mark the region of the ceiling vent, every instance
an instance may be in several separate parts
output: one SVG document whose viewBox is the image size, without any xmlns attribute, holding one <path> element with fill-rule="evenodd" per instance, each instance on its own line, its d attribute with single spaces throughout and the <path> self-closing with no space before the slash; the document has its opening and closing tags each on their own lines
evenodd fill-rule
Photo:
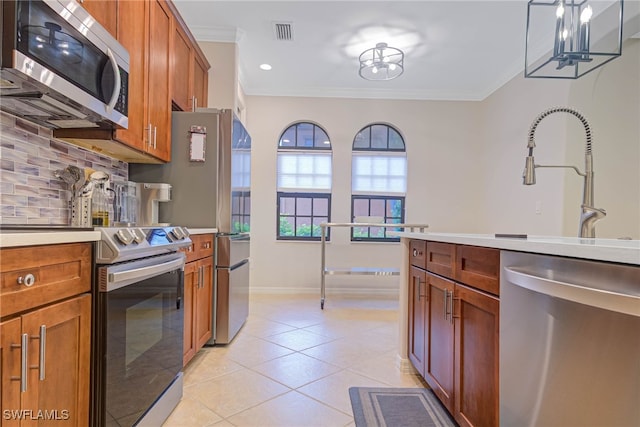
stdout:
<svg viewBox="0 0 640 427">
<path fill-rule="evenodd" d="M 273 22 L 273 28 L 276 40 L 281 41 L 293 41 L 293 27 L 291 22 Z"/>
</svg>

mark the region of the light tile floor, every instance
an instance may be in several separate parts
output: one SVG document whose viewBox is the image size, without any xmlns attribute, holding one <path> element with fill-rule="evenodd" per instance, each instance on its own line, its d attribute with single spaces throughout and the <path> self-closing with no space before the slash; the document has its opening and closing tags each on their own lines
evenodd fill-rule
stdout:
<svg viewBox="0 0 640 427">
<path fill-rule="evenodd" d="M 401 372 L 397 365 L 398 333 L 398 298 L 372 298 L 337 296 L 328 296 L 324 311 L 320 309 L 319 298 L 314 295 L 262 295 L 251 295 L 249 319 L 231 344 L 202 349 L 186 367 L 183 399 L 165 423 L 163 427 L 247 426 L 272 427 L 354 426 L 348 390 L 351 386 L 380 387 L 425 387 L 419 376 Z"/>
</svg>

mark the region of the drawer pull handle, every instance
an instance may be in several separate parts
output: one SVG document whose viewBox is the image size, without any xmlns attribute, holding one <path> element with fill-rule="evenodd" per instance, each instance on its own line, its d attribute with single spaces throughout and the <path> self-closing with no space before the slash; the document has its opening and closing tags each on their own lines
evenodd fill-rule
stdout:
<svg viewBox="0 0 640 427">
<path fill-rule="evenodd" d="M 45 380 L 45 367 L 46 345 L 46 328 L 45 324 L 40 326 L 39 335 L 40 342 L 39 351 L 39 380 L 41 381 Z"/>
<path fill-rule="evenodd" d="M 27 392 L 27 387 L 28 351 L 28 341 L 29 337 L 27 333 L 21 334 L 21 344 L 11 344 L 11 348 L 21 348 L 20 355 L 21 362 L 20 365 L 20 376 L 19 378 L 11 376 L 11 380 L 20 380 L 20 388 L 21 392 Z"/>
<path fill-rule="evenodd" d="M 32 274 L 27 274 L 27 275 L 23 277 L 23 276 L 18 277 L 17 282 L 21 285 L 23 284 L 28 287 L 32 286 L 35 282 L 35 276 Z"/>
</svg>

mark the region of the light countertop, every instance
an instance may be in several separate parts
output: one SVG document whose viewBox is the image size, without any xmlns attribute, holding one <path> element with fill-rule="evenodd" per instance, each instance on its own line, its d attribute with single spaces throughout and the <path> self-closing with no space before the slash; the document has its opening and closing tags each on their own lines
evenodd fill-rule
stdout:
<svg viewBox="0 0 640 427">
<path fill-rule="evenodd" d="M 0 248 L 16 247 L 23 246 L 47 245 L 67 243 L 92 242 L 100 240 L 101 234 L 99 231 L 77 231 L 73 230 L 49 231 L 36 230 L 30 231 L 15 231 L 3 230 L 0 234 Z"/>
<path fill-rule="evenodd" d="M 640 240 L 600 239 L 586 239 L 567 237 L 545 236 L 529 236 L 525 239 L 519 238 L 497 238 L 493 235 L 487 234 L 470 234 L 418 232 L 391 232 L 387 234 L 407 238 L 494 248 L 517 251 L 570 257 L 623 263 L 627 264 L 640 265 Z"/>
<path fill-rule="evenodd" d="M 202 234 L 207 234 L 214 233 L 214 234 L 218 232 L 218 228 L 193 228 L 187 227 L 188 230 L 190 234 L 195 234 L 193 235 Z"/>
</svg>

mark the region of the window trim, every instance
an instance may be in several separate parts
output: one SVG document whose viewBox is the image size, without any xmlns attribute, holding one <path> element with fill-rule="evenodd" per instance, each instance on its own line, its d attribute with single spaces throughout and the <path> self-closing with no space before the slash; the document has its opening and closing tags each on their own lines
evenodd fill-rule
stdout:
<svg viewBox="0 0 640 427">
<path fill-rule="evenodd" d="M 385 200 L 385 213 L 383 223 L 390 224 L 386 220 L 397 219 L 394 217 L 390 217 L 386 216 L 386 202 L 390 200 L 401 200 L 402 206 L 401 215 L 399 219 L 400 223 L 404 222 L 406 207 L 406 197 L 403 195 L 360 195 L 352 194 L 351 199 L 351 218 L 353 222 L 355 218 L 354 209 L 355 200 L 369 200 L 369 214 L 371 214 L 371 200 Z M 387 233 L 391 228 L 385 228 L 384 233 L 385 237 L 381 238 L 377 237 L 372 238 L 368 237 L 364 238 L 360 237 L 354 237 L 354 232 L 356 227 L 351 227 L 350 240 L 352 242 L 400 242 L 400 237 L 386 237 Z M 367 233 L 370 235 L 370 227 L 363 227 L 368 229 Z"/>
<path fill-rule="evenodd" d="M 299 121 L 293 123 L 286 127 L 279 137 L 277 146 L 279 151 L 290 150 L 297 151 L 301 150 L 318 151 L 332 151 L 332 147 L 331 140 L 327 131 L 321 126 L 313 122 L 309 121 Z M 304 125 L 309 124 L 313 126 L 313 137 L 314 145 L 310 146 L 298 146 L 298 125 Z M 287 131 L 293 127 L 295 127 L 295 140 L 293 146 L 282 146 L 280 143 L 283 137 Z M 316 130 L 317 128 L 321 129 L 327 137 L 327 139 L 330 143 L 325 146 L 320 146 L 316 147 L 315 144 Z"/>
<path fill-rule="evenodd" d="M 352 147 L 352 152 L 362 152 L 360 151 L 369 152 L 401 152 L 406 153 L 406 145 L 404 136 L 402 135 L 396 127 L 390 124 L 381 122 L 375 122 L 361 128 L 356 134 L 353 140 Z M 385 126 L 387 131 L 386 148 L 374 148 L 371 143 L 372 139 L 371 134 L 371 128 L 374 126 Z M 358 135 L 362 132 L 369 127 L 369 134 L 368 147 L 365 148 L 355 147 L 355 141 Z M 403 148 L 389 148 L 389 130 L 392 129 L 401 137 Z"/>
<path fill-rule="evenodd" d="M 316 199 L 326 199 L 328 204 L 327 209 L 327 222 L 331 222 L 331 193 L 305 192 L 297 192 L 277 191 L 276 210 L 277 208 L 276 225 L 276 240 L 283 241 L 320 241 L 322 236 L 300 236 L 296 235 L 292 236 L 281 236 L 280 234 L 281 218 L 282 216 L 280 212 L 281 200 L 282 197 L 307 198 Z M 310 217 L 313 231 L 313 219 L 318 217 L 313 215 L 313 204 Z M 293 215 L 285 215 L 285 217 L 297 218 L 298 216 L 296 211 Z M 326 241 L 330 241 L 330 228 L 327 231 Z M 294 233 L 298 231 L 295 229 Z"/>
</svg>

